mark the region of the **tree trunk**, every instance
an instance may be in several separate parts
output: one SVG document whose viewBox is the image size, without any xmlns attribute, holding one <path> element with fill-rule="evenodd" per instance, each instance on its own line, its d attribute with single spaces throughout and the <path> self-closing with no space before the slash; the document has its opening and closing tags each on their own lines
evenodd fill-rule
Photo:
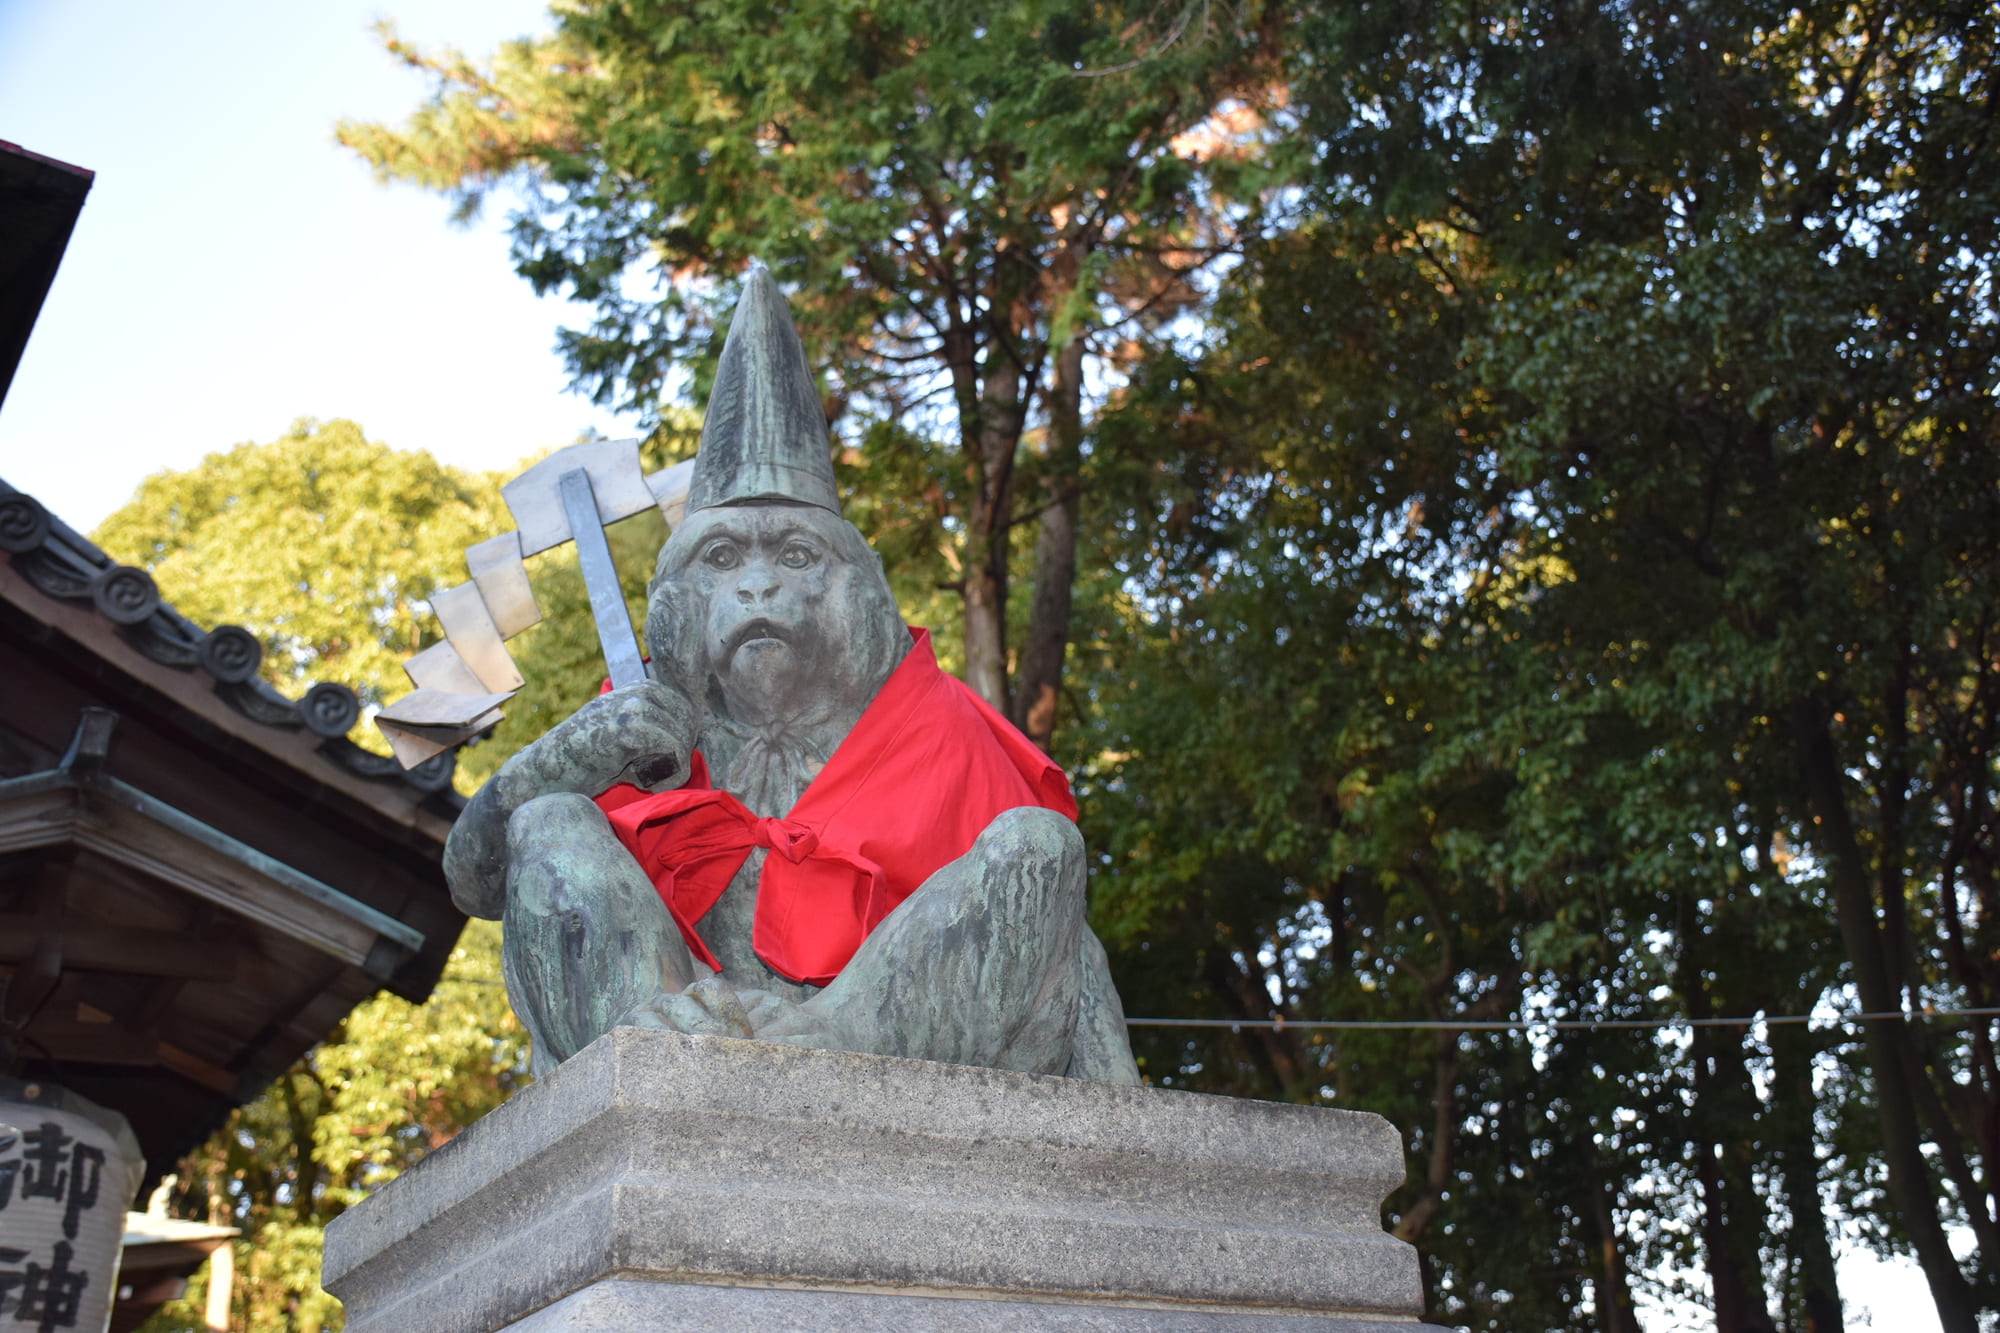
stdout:
<svg viewBox="0 0 2000 1333">
<path fill-rule="evenodd" d="M 1434 1092 L 1433 1123 L 1427 1146 L 1429 1150 L 1422 1189 L 1403 1211 L 1392 1231 L 1397 1238 L 1414 1244 L 1442 1208 L 1443 1194 L 1450 1183 L 1451 1163 L 1457 1124 L 1456 1101 L 1460 1031 L 1440 1029 L 1433 1039 Z"/>
<path fill-rule="evenodd" d="M 1812 1082 L 1810 1036 L 1801 1025 L 1772 1027 L 1773 1079 L 1770 1120 L 1781 1167 L 1784 1193 L 1791 1218 L 1787 1247 L 1797 1266 L 1798 1297 L 1805 1317 L 1805 1333 L 1844 1333 L 1844 1317 L 1836 1270 L 1819 1191 L 1819 1173 L 1814 1136 L 1816 1097 Z M 1812 996 L 1803 996 L 1800 1003 L 1810 1009 Z"/>
<path fill-rule="evenodd" d="M 970 687 L 1003 715 L 1010 714 L 1006 634 L 1013 461 L 1023 421 L 1019 372 L 998 348 L 989 350 L 987 374 L 979 403 L 979 419 L 967 433 L 977 439 L 970 470 L 974 493 L 967 524 L 964 572 L 964 628 L 965 680 Z"/>
<path fill-rule="evenodd" d="M 1776 1333 L 1756 1258 L 1761 1231 L 1746 1214 L 1744 1191 L 1728 1144 L 1714 1142 L 1712 1134 L 1696 1133 L 1691 1140 L 1698 1159 L 1697 1173 L 1703 1199 L 1702 1231 L 1718 1333 Z M 1717 1101 L 1716 1079 L 1697 1075 L 1697 1102 Z M 1697 1056 L 1697 1068 L 1705 1062 Z"/>
<path fill-rule="evenodd" d="M 1085 343 L 1079 336 L 1058 354 L 1049 405 L 1049 466 L 1042 482 L 1042 506 L 1038 524 L 1033 600 L 1014 691 L 1015 722 L 1039 747 L 1049 749 L 1055 724 L 1068 640 L 1076 566 L 1075 489 L 1082 433 L 1081 396 Z"/>
<path fill-rule="evenodd" d="M 1241 955 L 1221 946 L 1208 950 L 1203 963 L 1203 977 L 1223 1005 L 1241 1019 L 1257 1022 L 1273 1016 L 1267 978 L 1248 951 Z M 1296 1029 L 1252 1028 L 1240 1033 L 1242 1049 L 1268 1079 L 1264 1089 L 1249 1095 L 1281 1100 L 1296 1094 L 1306 1080 L 1307 1056 Z"/>
<path fill-rule="evenodd" d="M 1697 1175 L 1703 1199 L 1702 1231 L 1718 1333 L 1776 1333 L 1759 1259 L 1766 1214 L 1754 1188 L 1752 1139 L 1759 1105 L 1742 1053 L 1742 1032 L 1702 1026 L 1693 1030 L 1691 1051 L 1696 1099 L 1689 1122 L 1689 1141 L 1697 1157 Z M 1680 985 L 1691 1019 L 1714 1017 L 1707 979 L 1707 934 L 1692 902 L 1682 899 Z"/>
<path fill-rule="evenodd" d="M 1902 1218 L 1930 1288 L 1944 1333 L 1978 1333 L 1977 1311 L 1970 1287 L 1952 1254 L 1937 1209 L 1937 1193 L 1923 1158 L 1915 1105 L 1908 1079 L 1922 1069 L 1899 1018 L 1865 1023 L 1865 1048 L 1874 1078 L 1890 1197 Z M 1838 925 L 1863 1009 L 1872 1013 L 1894 1011 L 1899 987 L 1891 980 L 1865 861 L 1850 818 L 1839 762 L 1822 704 L 1808 698 L 1794 705 L 1792 718 L 1805 789 L 1816 821 L 1815 839 L 1828 862 L 1834 892 Z"/>
<path fill-rule="evenodd" d="M 1628 1278 L 1620 1249 L 1613 1211 L 1614 1188 L 1596 1155 L 1593 1144 L 1586 1140 L 1582 1147 L 1588 1155 L 1587 1178 L 1593 1219 L 1598 1236 L 1599 1268 L 1593 1276 L 1597 1313 L 1603 1333 L 1640 1333 Z"/>
</svg>

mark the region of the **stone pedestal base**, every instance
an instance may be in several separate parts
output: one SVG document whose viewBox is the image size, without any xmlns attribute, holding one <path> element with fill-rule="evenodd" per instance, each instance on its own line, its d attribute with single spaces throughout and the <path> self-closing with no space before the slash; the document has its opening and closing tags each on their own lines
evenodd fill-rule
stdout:
<svg viewBox="0 0 2000 1333">
<path fill-rule="evenodd" d="M 348 1333 L 539 1333 L 685 1329 L 702 1333 L 1042 1329 L 1094 1333 L 1254 1329 L 1261 1333 L 1383 1333 L 1410 1325 L 1422 1308 L 1415 1251 L 1381 1231 L 1378 1201 L 1404 1179 L 1400 1140 L 1388 1123 L 1370 1115 L 635 1029 L 615 1030 L 328 1227 L 323 1270 L 326 1288 L 346 1304 Z"/>
</svg>

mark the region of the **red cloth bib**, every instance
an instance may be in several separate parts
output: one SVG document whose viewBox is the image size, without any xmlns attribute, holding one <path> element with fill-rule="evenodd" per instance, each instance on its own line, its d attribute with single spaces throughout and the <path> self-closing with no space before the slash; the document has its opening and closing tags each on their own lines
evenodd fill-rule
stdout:
<svg viewBox="0 0 2000 1333">
<path fill-rule="evenodd" d="M 1064 772 L 966 685 L 937 666 L 927 630 L 912 630 L 914 645 L 796 804 L 784 818 L 759 818 L 733 796 L 711 787 L 704 759 L 695 752 L 685 787 L 654 795 L 623 784 L 597 798 L 614 831 L 655 885 L 695 956 L 720 969 L 694 926 L 714 904 L 754 846 L 770 849 L 760 874 L 752 948 L 774 971 L 796 981 L 825 986 L 842 970 L 869 933 L 935 871 L 965 853 L 993 818 L 1009 809 L 1037 805 L 1076 819 L 1076 805 Z"/>
</svg>

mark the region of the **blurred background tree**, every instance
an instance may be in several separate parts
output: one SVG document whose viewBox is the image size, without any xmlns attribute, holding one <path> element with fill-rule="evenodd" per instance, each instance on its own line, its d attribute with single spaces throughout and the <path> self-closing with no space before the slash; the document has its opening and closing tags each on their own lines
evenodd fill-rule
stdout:
<svg viewBox="0 0 2000 1333">
<path fill-rule="evenodd" d="M 269 681 L 296 695 L 311 681 L 331 680 L 351 686 L 372 707 L 403 691 L 401 661 L 437 634 L 424 600 L 436 587 L 464 580 L 462 549 L 505 524 L 495 481 L 442 466 L 425 454 L 399 452 L 368 440 L 355 422 L 301 420 L 271 444 L 247 444 L 211 455 L 190 471 L 156 473 L 92 535 L 114 558 L 148 568 L 170 602 L 200 624 L 240 623 L 265 642 L 264 672 Z"/>
</svg>

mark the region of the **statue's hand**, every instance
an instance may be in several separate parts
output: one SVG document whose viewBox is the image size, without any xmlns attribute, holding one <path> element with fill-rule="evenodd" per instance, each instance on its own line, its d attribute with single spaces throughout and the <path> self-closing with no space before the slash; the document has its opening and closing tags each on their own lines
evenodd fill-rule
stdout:
<svg viewBox="0 0 2000 1333">
<path fill-rule="evenodd" d="M 693 741 L 693 708 L 677 690 L 651 680 L 600 695 L 516 754 L 474 796 L 454 826 L 445 850 L 444 867 L 455 904 L 471 915 L 498 919 L 505 907 L 506 829 L 513 812 L 537 797 L 561 792 L 596 797 L 617 784 L 630 783 L 650 791 L 670 790 L 686 780 Z"/>
<path fill-rule="evenodd" d="M 504 783 L 517 805 L 541 795 L 567 791 L 595 798 L 614 785 L 628 783 L 653 791 L 672 789 L 685 781 L 692 742 L 692 707 L 673 687 L 650 680 L 598 696 L 513 756 L 487 786 Z"/>
</svg>

